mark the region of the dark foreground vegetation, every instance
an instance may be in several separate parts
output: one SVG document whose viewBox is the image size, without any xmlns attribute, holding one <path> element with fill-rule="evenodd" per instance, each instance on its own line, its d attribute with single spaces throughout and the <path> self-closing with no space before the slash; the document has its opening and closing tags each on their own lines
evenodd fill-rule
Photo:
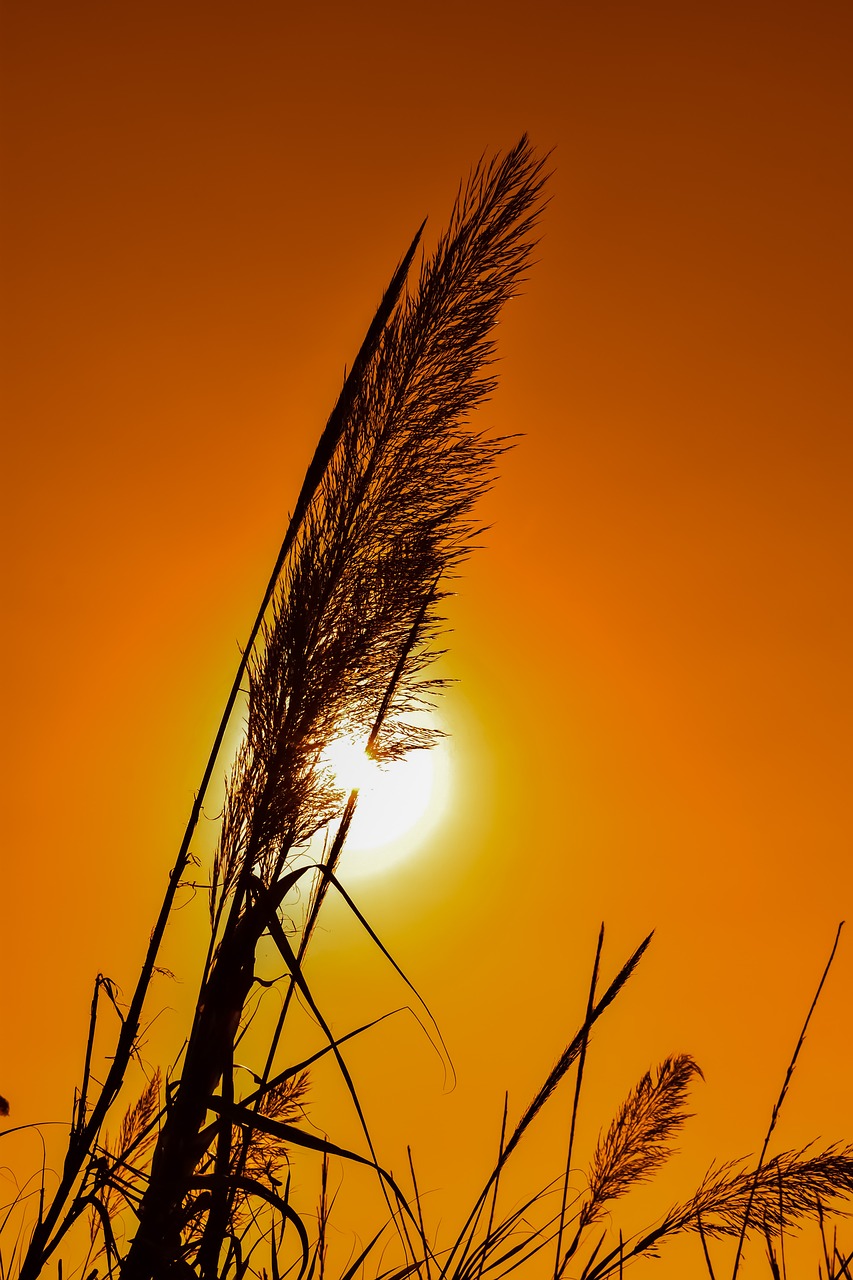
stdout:
<svg viewBox="0 0 853 1280">
<path fill-rule="evenodd" d="M 684 1119 L 698 1065 L 686 1055 L 667 1058 L 638 1082 L 602 1134 L 582 1177 L 573 1145 L 590 1033 L 641 962 L 649 937 L 605 979 L 602 928 L 593 962 L 585 1017 L 518 1122 L 504 1114 L 496 1162 L 450 1246 L 438 1247 L 428 1230 L 413 1163 L 403 1179 L 385 1170 L 346 1060 L 346 1042 L 372 1032 L 361 1026 L 336 1039 L 306 980 L 306 955 L 328 894 L 338 895 L 390 964 L 397 966 L 336 876 L 358 794 L 343 795 L 322 758 L 325 746 L 345 734 L 381 763 L 430 746 L 431 732 L 421 723 L 441 684 L 432 675 L 447 584 L 478 533 L 473 510 L 508 442 L 475 433 L 470 416 L 492 390 L 493 326 L 528 268 L 546 181 L 543 165 L 524 138 L 509 154 L 479 165 L 460 191 L 447 230 L 416 271 L 419 231 L 389 284 L 316 449 L 229 696 L 134 993 L 125 1007 L 109 979 L 98 977 L 63 1166 L 24 1185 L 0 1215 L 0 1280 L 35 1280 L 39 1275 L 120 1276 L 124 1280 L 240 1280 L 244 1276 L 314 1280 L 328 1271 L 329 1162 L 366 1171 L 383 1189 L 385 1220 L 357 1226 L 362 1244 L 335 1280 L 370 1274 L 393 1280 L 494 1280 L 519 1268 L 543 1276 L 604 1280 L 683 1232 L 696 1235 L 698 1272 L 737 1275 L 747 1234 L 761 1238 L 771 1275 L 785 1275 L 785 1233 L 806 1217 L 818 1220 L 825 1250 L 815 1266 L 827 1277 L 851 1279 L 851 1267 L 826 1222 L 853 1190 L 853 1146 L 770 1154 L 771 1139 L 805 1031 L 790 1064 L 759 1159 L 713 1169 L 696 1190 L 644 1232 L 623 1238 L 616 1221 L 617 1201 L 662 1168 Z M 208 879 L 210 934 L 197 1002 L 184 1049 L 164 1078 L 157 1070 L 126 1097 L 141 1064 L 138 1048 L 163 938 L 181 886 L 195 876 Z M 506 1209 L 502 1192 L 506 1166 L 563 1080 L 574 1096 L 563 1174 Z M 347 1148 L 306 1123 L 303 1106 L 319 1059 L 334 1062 L 360 1124 L 361 1141 Z M 225 733 L 246 698 L 245 734 L 230 773 L 215 856 L 200 873 L 192 848 Z M 247 1072 L 245 1037 L 257 1010 L 261 943 L 274 947 L 282 965 L 280 1014 Z M 118 1009 L 120 1029 L 102 1082 L 93 1068 L 103 1010 Z M 291 1191 L 293 1170 L 309 1157 L 319 1162 L 319 1185 L 310 1206 Z M 322 1049 L 300 1057 L 291 1023 L 307 1012 L 324 1038 Z"/>
</svg>

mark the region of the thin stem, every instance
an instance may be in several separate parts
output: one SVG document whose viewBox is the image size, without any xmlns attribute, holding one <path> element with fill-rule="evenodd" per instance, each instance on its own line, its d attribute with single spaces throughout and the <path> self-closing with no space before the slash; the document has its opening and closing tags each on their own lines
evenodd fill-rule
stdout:
<svg viewBox="0 0 853 1280">
<path fill-rule="evenodd" d="M 796 1063 L 805 1040 L 807 1030 L 833 963 L 844 924 L 843 919 L 838 926 L 830 954 L 808 1012 L 786 1072 L 779 1096 L 773 1108 L 770 1121 L 752 1183 L 739 1235 L 731 1280 L 736 1280 L 759 1176 L 767 1151 L 774 1130 L 792 1078 Z"/>
<path fill-rule="evenodd" d="M 587 1032 L 583 1039 L 580 1053 L 571 1116 L 561 1203 L 555 1258 L 554 1280 L 558 1280 L 571 1254 L 570 1250 L 561 1264 L 561 1254 L 564 1231 L 573 1149 L 578 1111 L 589 1037 Z M 602 922 L 599 933 L 590 984 L 584 1025 L 589 1026 L 594 1001 L 604 937 L 604 923 Z"/>
</svg>

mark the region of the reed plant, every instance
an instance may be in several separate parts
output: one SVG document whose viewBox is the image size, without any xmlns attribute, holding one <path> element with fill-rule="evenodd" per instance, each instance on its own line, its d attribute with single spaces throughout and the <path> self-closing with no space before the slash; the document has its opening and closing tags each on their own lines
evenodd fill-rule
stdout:
<svg viewBox="0 0 853 1280">
<path fill-rule="evenodd" d="M 688 1055 L 671 1056 L 640 1078 L 600 1138 L 581 1177 L 574 1140 L 590 1034 L 631 977 L 651 940 L 647 937 L 601 990 L 604 930 L 599 933 L 584 1019 L 513 1128 L 505 1111 L 496 1161 L 450 1245 L 439 1248 L 428 1225 L 412 1161 L 403 1186 L 383 1165 L 346 1058 L 346 1044 L 370 1026 L 336 1037 L 309 984 L 305 960 L 327 895 L 336 893 L 389 963 L 398 967 L 336 874 L 359 795 L 343 793 L 323 754 L 330 743 L 345 735 L 382 763 L 430 747 L 436 733 L 421 723 L 443 683 L 429 670 L 439 650 L 447 585 L 478 537 L 475 503 L 491 483 L 506 441 L 473 430 L 469 418 L 493 390 L 494 325 L 528 269 L 545 196 L 545 165 L 524 137 L 510 152 L 478 164 L 460 189 L 446 230 L 415 271 L 421 227 L 390 281 L 315 450 L 233 683 L 133 994 L 125 1009 L 104 1082 L 95 1082 L 93 1049 L 104 1005 L 119 1007 L 113 983 L 98 977 L 62 1171 L 50 1198 L 42 1176 L 29 1232 L 0 1254 L 0 1280 L 35 1280 L 46 1271 L 137 1280 L 241 1280 L 245 1275 L 313 1280 L 329 1270 L 330 1161 L 366 1169 L 382 1188 L 387 1217 L 366 1233 L 367 1243 L 337 1276 L 349 1280 L 369 1269 L 386 1280 L 491 1280 L 521 1268 L 545 1275 L 598 1280 L 657 1250 L 674 1234 L 696 1232 L 713 1276 L 709 1241 L 732 1238 L 736 1276 L 746 1234 L 760 1233 L 778 1275 L 784 1232 L 800 1219 L 817 1216 L 823 1230 L 827 1276 L 849 1276 L 849 1263 L 828 1235 L 827 1218 L 853 1190 L 853 1146 L 785 1153 L 712 1170 L 695 1192 L 644 1233 L 625 1239 L 612 1226 L 614 1205 L 661 1169 L 687 1116 L 689 1089 L 700 1069 Z M 246 691 L 245 733 L 230 772 L 217 843 L 208 871 L 209 935 L 197 999 L 182 1054 L 165 1075 L 151 1073 L 138 1097 L 125 1100 L 166 928 L 193 863 L 192 842 L 241 689 Z M 506 1167 L 556 1090 L 573 1074 L 574 1098 L 564 1173 L 506 1211 L 501 1198 Z M 361 1128 L 359 1149 L 322 1135 L 304 1121 L 313 1069 L 323 1059 L 333 1061 Z M 236 1069 L 235 1053 L 255 1015 L 260 944 L 273 947 L 283 964 L 280 1013 L 250 1071 Z M 321 1161 L 317 1207 L 295 1203 L 291 1172 L 306 1155 Z M 300 1057 L 291 1028 L 295 1010 L 307 1010 L 325 1039 L 320 1050 Z M 62 1258 L 88 1223 L 87 1245 L 70 1272 Z M 396 1263 L 377 1244 L 389 1236 L 396 1242 Z M 106 1128 L 125 1107 L 114 1139 Z"/>
</svg>

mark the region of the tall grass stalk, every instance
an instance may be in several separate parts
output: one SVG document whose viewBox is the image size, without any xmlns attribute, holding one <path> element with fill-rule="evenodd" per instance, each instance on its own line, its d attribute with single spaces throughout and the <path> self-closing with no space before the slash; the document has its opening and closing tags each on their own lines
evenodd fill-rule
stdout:
<svg viewBox="0 0 853 1280">
<path fill-rule="evenodd" d="M 252 1181 L 247 1171 L 257 1135 L 311 1147 L 310 1134 L 265 1114 L 275 1043 L 259 1078 L 253 1111 L 244 1106 L 235 1088 L 233 1050 L 255 980 L 255 955 L 261 937 L 271 937 L 289 970 L 289 990 L 300 995 L 323 1027 L 362 1121 L 370 1166 L 377 1166 L 365 1119 L 339 1046 L 308 991 L 301 961 L 347 834 L 357 796 L 342 797 L 322 759 L 323 748 L 342 734 L 359 737 L 375 760 L 390 760 L 431 744 L 433 733 L 413 723 L 441 685 L 425 671 L 436 654 L 446 585 L 478 535 L 472 507 L 491 482 L 503 442 L 472 432 L 468 417 L 492 392 L 493 325 L 525 274 L 543 201 L 544 167 L 524 137 L 508 154 L 478 165 L 459 192 L 447 230 L 421 265 L 414 288 L 405 289 L 422 227 L 393 277 L 315 452 L 232 687 L 106 1079 L 92 1103 L 91 1052 L 102 984 L 96 988 L 84 1072 L 59 1189 L 37 1221 L 21 1271 L 21 1280 L 34 1280 L 85 1203 L 109 1219 L 108 1204 L 93 1192 L 104 1121 L 124 1082 L 137 1042 L 146 997 L 177 891 L 189 864 L 192 839 L 239 690 L 248 681 L 248 724 L 228 786 L 210 893 L 211 942 L 179 1076 L 170 1086 L 149 1166 L 125 1201 L 139 1221 L 121 1268 L 128 1280 L 158 1275 L 218 1275 L 225 1250 L 234 1250 L 234 1216 Z M 308 874 L 313 900 L 301 939 L 290 937 L 282 906 Z M 308 842 L 337 821 L 319 873 L 304 866 Z M 395 1204 L 404 1199 L 386 1176 L 383 1180 Z"/>
</svg>

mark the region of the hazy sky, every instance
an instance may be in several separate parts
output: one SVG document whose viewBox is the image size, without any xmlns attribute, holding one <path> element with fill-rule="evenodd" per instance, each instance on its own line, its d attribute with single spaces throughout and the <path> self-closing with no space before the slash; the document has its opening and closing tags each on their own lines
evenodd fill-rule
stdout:
<svg viewBox="0 0 853 1280">
<path fill-rule="evenodd" d="M 17 1121 L 66 1118 L 81 1065 L 91 981 L 102 970 L 130 990 L 234 666 L 314 443 L 388 276 L 425 214 L 431 245 L 472 162 L 528 133 L 555 170 L 536 268 L 499 330 L 501 388 L 476 425 L 524 435 L 482 511 L 490 527 L 453 600 L 444 723 L 453 732 L 454 797 L 445 822 L 419 856 L 360 890 L 363 907 L 437 1014 L 461 1081 L 445 1098 L 440 1069 L 412 1028 L 383 1032 L 357 1059 L 391 1165 L 411 1140 L 441 1218 L 485 1171 L 496 1144 L 505 1087 L 518 1113 L 580 1019 L 599 921 L 607 921 L 606 973 L 653 927 L 654 947 L 594 1041 L 582 1139 L 588 1143 L 639 1074 L 670 1051 L 691 1051 L 707 1074 L 681 1145 L 683 1177 L 758 1146 L 837 923 L 851 908 L 853 441 L 850 392 L 853 8 L 841 1 L 455 3 L 74 3 L 10 0 L 4 15 L 4 668 L 3 867 L 0 894 L 0 1085 Z M 779 1145 L 852 1137 L 853 934 L 844 943 L 784 1112 Z M 341 1026 L 404 1002 L 403 993 L 338 912 L 317 944 L 316 979 Z M 179 976 L 150 1044 L 175 1046 L 196 981 L 192 923 L 170 941 L 166 962 Z M 558 1136 L 526 1155 L 531 1183 L 558 1172 Z"/>
</svg>

